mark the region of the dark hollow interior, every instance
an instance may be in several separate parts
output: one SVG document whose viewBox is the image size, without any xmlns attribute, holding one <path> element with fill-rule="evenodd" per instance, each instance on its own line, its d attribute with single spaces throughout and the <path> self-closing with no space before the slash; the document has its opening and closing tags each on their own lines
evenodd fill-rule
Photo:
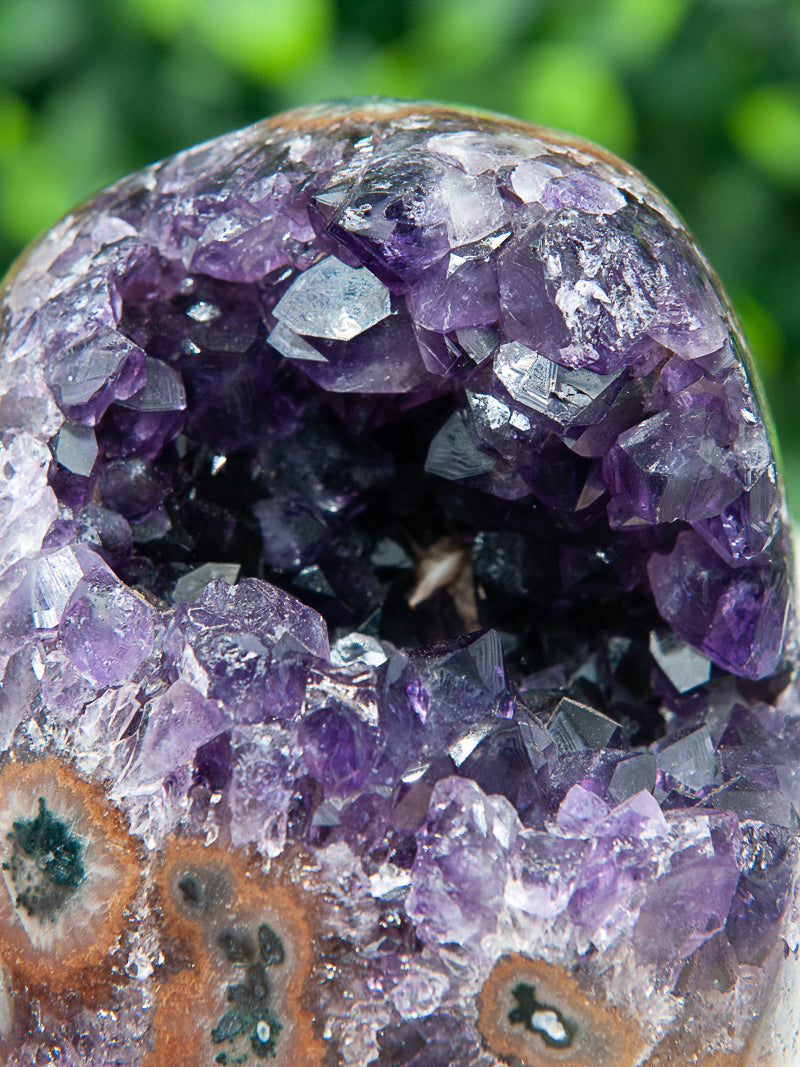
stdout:
<svg viewBox="0 0 800 1067">
<path fill-rule="evenodd" d="M 493 628 L 500 633 L 510 677 L 535 709 L 557 693 L 585 701 L 622 723 L 634 745 L 662 735 L 664 694 L 679 708 L 681 699 L 663 678 L 654 686 L 648 645 L 653 629 L 665 629 L 653 605 L 644 563 L 654 548 L 669 550 L 683 524 L 628 531 L 610 529 L 604 494 L 586 508 L 574 508 L 590 464 L 554 438 L 535 476 L 533 492 L 519 500 L 504 500 L 474 486 L 424 472 L 430 442 L 454 410 L 465 406 L 464 380 L 435 379 L 416 393 L 368 395 L 326 392 L 268 344 L 272 309 L 289 282 L 279 277 L 248 285 L 184 277 L 164 267 L 157 286 L 122 282 L 121 332 L 181 375 L 186 392 L 186 411 L 142 412 L 112 402 L 95 428 L 100 454 L 90 477 L 79 477 L 54 462 L 52 481 L 60 498 L 72 507 L 87 539 L 96 541 L 121 580 L 168 607 L 178 578 L 207 562 L 240 564 L 240 576 L 254 576 L 278 585 L 324 615 L 332 640 L 357 630 L 412 650 L 457 641 L 476 629 Z M 460 572 L 411 607 L 424 568 L 446 555 Z M 124 517 L 134 536 L 129 540 L 115 516 Z"/>
</svg>

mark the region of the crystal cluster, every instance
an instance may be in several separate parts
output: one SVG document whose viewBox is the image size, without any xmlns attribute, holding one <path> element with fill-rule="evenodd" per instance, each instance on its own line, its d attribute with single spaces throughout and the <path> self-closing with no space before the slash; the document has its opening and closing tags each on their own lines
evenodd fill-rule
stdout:
<svg viewBox="0 0 800 1067">
<path fill-rule="evenodd" d="M 632 169 L 592 147 L 499 117 L 376 101 L 292 112 L 185 152 L 119 182 L 61 221 L 20 259 L 2 291 L 0 390 L 0 1047 L 5 1063 L 109 1067 L 275 1063 L 277 1067 L 539 1067 L 545 1065 L 787 1064 L 799 1062 L 796 896 L 800 729 L 790 555 L 783 492 L 741 336 L 716 279 L 670 206 Z"/>
</svg>

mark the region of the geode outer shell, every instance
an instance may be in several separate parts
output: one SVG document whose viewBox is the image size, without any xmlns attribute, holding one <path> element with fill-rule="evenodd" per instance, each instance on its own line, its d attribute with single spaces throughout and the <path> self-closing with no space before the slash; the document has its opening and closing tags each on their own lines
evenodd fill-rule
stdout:
<svg viewBox="0 0 800 1067">
<path fill-rule="evenodd" d="M 719 284 L 672 208 L 632 169 L 590 145 L 506 119 L 412 104 L 374 101 L 289 113 L 187 151 L 121 181 L 63 219 L 19 260 L 3 289 L 0 437 L 0 1050 L 6 1063 L 139 1066 L 241 1064 L 447 1067 L 799 1063 L 796 893 L 800 740 L 791 567 L 784 496 L 742 338 Z"/>
</svg>

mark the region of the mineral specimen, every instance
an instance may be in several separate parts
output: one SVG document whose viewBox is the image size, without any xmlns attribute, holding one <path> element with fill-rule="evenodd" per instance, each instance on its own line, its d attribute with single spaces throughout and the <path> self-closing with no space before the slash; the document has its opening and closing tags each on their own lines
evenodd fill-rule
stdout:
<svg viewBox="0 0 800 1067">
<path fill-rule="evenodd" d="M 0 395 L 0 1049 L 5 1063 L 132 1067 L 218 1065 L 450 1067 L 800 1064 L 797 896 L 800 711 L 790 557 L 784 495 L 740 332 L 715 278 L 672 208 L 633 170 L 594 147 L 507 119 L 420 105 L 367 101 L 290 113 L 192 149 L 121 181 L 66 217 L 20 258 L 2 292 Z"/>
</svg>

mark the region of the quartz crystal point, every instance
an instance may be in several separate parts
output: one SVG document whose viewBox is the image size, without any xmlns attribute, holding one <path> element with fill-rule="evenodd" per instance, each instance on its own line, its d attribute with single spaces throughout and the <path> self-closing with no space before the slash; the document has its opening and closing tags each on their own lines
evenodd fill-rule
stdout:
<svg viewBox="0 0 800 1067">
<path fill-rule="evenodd" d="M 64 218 L 19 259 L 2 290 L 0 401 L 0 1047 L 4 1064 L 63 1063 L 73 1067 L 254 1066 L 429 1067 L 704 1065 L 779 1067 L 800 1063 L 797 897 L 800 722 L 790 549 L 783 489 L 743 338 L 717 280 L 671 206 L 631 168 L 589 144 L 497 116 L 375 100 L 292 112 L 189 150 L 122 180 Z"/>
</svg>

